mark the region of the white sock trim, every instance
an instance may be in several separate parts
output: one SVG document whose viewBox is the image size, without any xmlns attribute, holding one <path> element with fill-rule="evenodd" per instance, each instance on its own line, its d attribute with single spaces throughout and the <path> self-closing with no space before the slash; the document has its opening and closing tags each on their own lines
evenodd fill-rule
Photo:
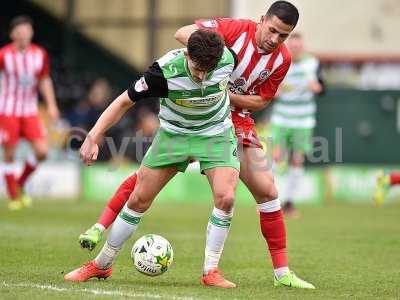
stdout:
<svg viewBox="0 0 400 300">
<path fill-rule="evenodd" d="M 32 166 L 34 167 L 37 166 L 38 163 L 36 157 L 33 153 L 29 153 L 31 154 L 28 154 L 28 156 L 26 160 L 26 164 L 27 163 Z"/>
<path fill-rule="evenodd" d="M 269 213 L 273 212 L 278 211 L 281 209 L 281 206 L 279 198 L 276 199 L 271 201 L 269 201 L 259 204 L 257 204 L 257 207 L 260 212 Z"/>
<path fill-rule="evenodd" d="M 275 269 L 274 270 L 274 274 L 277 279 L 278 279 L 282 278 L 285 274 L 289 272 L 289 268 L 286 266 L 287 267 L 282 267 Z"/>
<path fill-rule="evenodd" d="M 215 207 L 214 206 L 212 213 L 215 216 L 222 219 L 232 218 L 234 210 L 233 208 L 229 213 L 228 213 L 222 210 Z"/>
<path fill-rule="evenodd" d="M 133 217 L 137 217 L 141 218 L 144 214 L 144 213 L 137 212 L 129 208 L 128 207 L 126 202 L 122 210 L 126 213 Z"/>
<path fill-rule="evenodd" d="M 102 233 L 105 229 L 105 226 L 99 223 L 97 223 L 93 226 L 96 228 L 98 228 Z"/>
<path fill-rule="evenodd" d="M 15 166 L 14 163 L 9 163 L 5 162 L 3 165 L 4 174 L 8 175 L 10 174 L 14 174 L 15 170 Z"/>
</svg>

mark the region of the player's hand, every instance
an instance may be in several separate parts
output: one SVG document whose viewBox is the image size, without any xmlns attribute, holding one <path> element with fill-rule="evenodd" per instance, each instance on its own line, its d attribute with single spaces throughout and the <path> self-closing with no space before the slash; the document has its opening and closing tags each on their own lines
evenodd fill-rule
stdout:
<svg viewBox="0 0 400 300">
<path fill-rule="evenodd" d="M 56 123 L 58 121 L 60 117 L 60 113 L 57 107 L 55 106 L 49 106 L 47 111 L 48 113 L 48 115 L 50 119 L 53 123 Z"/>
<path fill-rule="evenodd" d="M 98 144 L 94 142 L 90 135 L 88 135 L 85 139 L 85 140 L 80 149 L 80 156 L 82 160 L 85 164 L 89 166 L 93 164 L 97 159 L 99 150 Z"/>
</svg>

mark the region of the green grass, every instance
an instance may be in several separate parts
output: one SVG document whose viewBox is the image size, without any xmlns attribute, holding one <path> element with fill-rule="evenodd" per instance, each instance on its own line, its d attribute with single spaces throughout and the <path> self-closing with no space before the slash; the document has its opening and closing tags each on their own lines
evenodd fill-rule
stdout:
<svg viewBox="0 0 400 300">
<path fill-rule="evenodd" d="M 317 291 L 308 291 L 273 287 L 271 265 L 264 241 L 259 233 L 258 218 L 253 207 L 237 207 L 231 230 L 220 265 L 227 278 L 237 283 L 238 289 L 224 290 L 203 287 L 198 283 L 202 267 L 206 223 L 212 205 L 166 204 L 156 204 L 143 219 L 137 233 L 126 245 L 115 265 L 113 277 L 105 281 L 94 280 L 81 284 L 63 282 L 63 274 L 92 258 L 100 247 L 91 254 L 78 248 L 77 235 L 94 222 L 103 205 L 95 203 L 37 202 L 32 209 L 14 213 L 8 211 L 3 200 L 0 207 L 0 299 L 221 299 L 399 299 L 400 261 L 400 205 L 396 203 L 378 209 L 368 205 L 328 205 L 324 207 L 301 207 L 301 219 L 287 222 L 290 266 L 299 276 L 317 285 Z M 147 277 L 135 271 L 130 260 L 129 252 L 134 240 L 145 233 L 159 233 L 171 241 L 175 254 L 175 260 L 170 270 L 162 276 L 154 278 Z"/>
</svg>

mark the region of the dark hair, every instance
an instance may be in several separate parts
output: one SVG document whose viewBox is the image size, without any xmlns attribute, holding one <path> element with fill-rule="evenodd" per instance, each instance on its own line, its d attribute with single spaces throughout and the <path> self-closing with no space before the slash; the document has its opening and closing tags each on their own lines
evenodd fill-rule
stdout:
<svg viewBox="0 0 400 300">
<path fill-rule="evenodd" d="M 33 20 L 28 16 L 24 15 L 20 15 L 13 18 L 10 23 L 10 31 L 11 31 L 16 27 L 19 25 L 24 24 L 31 24 L 29 25 L 33 26 Z"/>
<path fill-rule="evenodd" d="M 187 49 L 189 57 L 197 64 L 197 66 L 203 70 L 210 71 L 215 69 L 222 56 L 224 49 L 224 44 L 223 40 L 219 34 L 215 32 L 209 30 L 199 29 L 192 33 L 189 38 L 188 41 Z"/>
<path fill-rule="evenodd" d="M 266 14 L 267 17 L 277 16 L 282 22 L 288 25 L 293 25 L 291 26 L 295 27 L 297 23 L 299 18 L 299 14 L 298 10 L 294 5 L 289 2 L 285 1 L 276 1 L 271 5 Z"/>
</svg>

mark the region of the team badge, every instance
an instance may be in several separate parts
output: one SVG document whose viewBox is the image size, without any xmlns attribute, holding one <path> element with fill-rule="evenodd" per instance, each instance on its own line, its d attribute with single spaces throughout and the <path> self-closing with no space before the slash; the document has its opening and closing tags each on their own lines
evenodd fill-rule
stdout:
<svg viewBox="0 0 400 300">
<path fill-rule="evenodd" d="M 244 86 L 246 83 L 246 79 L 244 77 L 240 77 L 234 80 L 234 86 L 237 87 Z"/>
<path fill-rule="evenodd" d="M 271 71 L 269 70 L 264 70 L 260 72 L 259 77 L 260 80 L 263 81 L 267 80 L 271 74 Z"/>
</svg>

